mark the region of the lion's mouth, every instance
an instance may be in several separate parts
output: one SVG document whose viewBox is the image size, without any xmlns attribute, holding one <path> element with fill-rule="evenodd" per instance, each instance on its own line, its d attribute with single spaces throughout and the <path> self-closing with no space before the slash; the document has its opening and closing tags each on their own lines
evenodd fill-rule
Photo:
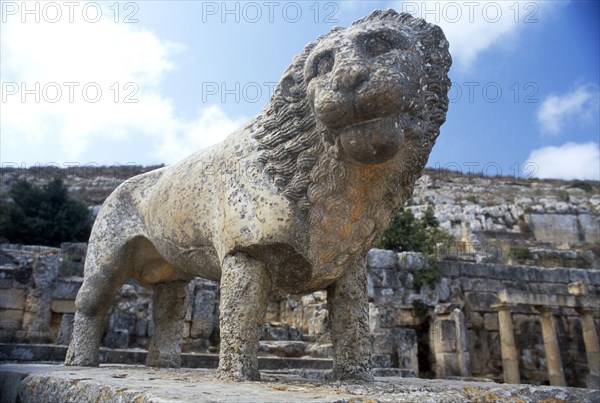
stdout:
<svg viewBox="0 0 600 403">
<path fill-rule="evenodd" d="M 388 117 L 370 120 L 351 125 L 339 131 L 341 145 L 348 156 L 359 162 L 367 164 L 374 164 L 386 162 L 395 156 L 404 138 L 403 131 L 397 117 Z"/>
</svg>

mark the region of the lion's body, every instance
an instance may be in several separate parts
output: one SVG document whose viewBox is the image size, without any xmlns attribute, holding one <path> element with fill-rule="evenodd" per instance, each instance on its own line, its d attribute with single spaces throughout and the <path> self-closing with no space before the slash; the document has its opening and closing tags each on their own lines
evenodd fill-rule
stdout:
<svg viewBox="0 0 600 403">
<path fill-rule="evenodd" d="M 186 282 L 197 276 L 221 281 L 221 346 L 219 376 L 237 379 L 258 379 L 257 344 L 269 294 L 275 292 L 302 293 L 327 287 L 335 355 L 334 371 L 338 377 L 370 379 L 370 352 L 364 257 L 371 244 L 382 233 L 396 210 L 411 196 L 414 182 L 421 173 L 446 115 L 450 58 L 442 31 L 408 15 L 389 12 L 375 12 L 344 30 L 336 29 L 307 47 L 288 69 L 264 111 L 222 143 L 196 153 L 174 165 L 135 177 L 122 184 L 105 202 L 94 224 L 86 259 L 85 278 L 77 298 L 75 331 L 66 362 L 70 364 L 97 365 L 101 320 L 118 288 L 131 277 L 155 289 L 154 315 L 155 331 L 148 358 L 148 366 L 178 366 Z"/>
</svg>

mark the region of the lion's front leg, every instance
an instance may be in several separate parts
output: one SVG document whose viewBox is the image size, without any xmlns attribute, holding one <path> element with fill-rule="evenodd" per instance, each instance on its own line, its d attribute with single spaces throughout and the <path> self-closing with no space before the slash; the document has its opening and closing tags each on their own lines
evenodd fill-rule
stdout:
<svg viewBox="0 0 600 403">
<path fill-rule="evenodd" d="M 271 286 L 271 280 L 263 263 L 243 253 L 236 253 L 228 256 L 224 259 L 220 287 L 221 291 L 220 304 L 220 334 L 221 338 L 219 362 L 217 373 L 218 379 L 235 380 L 261 380 L 258 368 L 257 351 Z"/>
<path fill-rule="evenodd" d="M 338 380 L 353 379 L 372 381 L 371 346 L 370 335 L 368 323 L 368 304 L 366 272 L 364 262 L 360 261 L 354 264 L 342 278 L 329 287 L 327 295 L 331 322 L 331 334 L 334 352 L 333 377 Z"/>
</svg>

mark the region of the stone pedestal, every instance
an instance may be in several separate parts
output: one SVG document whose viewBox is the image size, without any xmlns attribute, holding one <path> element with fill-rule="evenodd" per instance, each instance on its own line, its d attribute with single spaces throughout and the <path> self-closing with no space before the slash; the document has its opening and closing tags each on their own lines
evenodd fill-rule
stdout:
<svg viewBox="0 0 600 403">
<path fill-rule="evenodd" d="M 505 383 L 520 384 L 519 360 L 514 338 L 514 334 L 512 318 L 512 309 L 510 305 L 506 304 L 501 304 L 493 306 L 498 310 L 499 329 L 504 380 Z"/>
<path fill-rule="evenodd" d="M 540 314 L 541 323 L 546 356 L 546 360 L 548 372 L 549 383 L 554 386 L 566 386 L 566 383 L 564 375 L 556 331 L 555 319 L 551 309 L 547 307 L 536 307 Z"/>
</svg>

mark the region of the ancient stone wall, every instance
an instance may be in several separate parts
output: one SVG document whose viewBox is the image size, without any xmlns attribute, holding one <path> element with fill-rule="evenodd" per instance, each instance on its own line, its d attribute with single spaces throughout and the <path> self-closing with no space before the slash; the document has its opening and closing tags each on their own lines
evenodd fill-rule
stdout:
<svg viewBox="0 0 600 403">
<path fill-rule="evenodd" d="M 503 368 L 511 364 L 504 352 L 507 317 L 513 328 L 515 358 L 521 383 L 549 383 L 549 372 L 542 311 L 551 312 L 564 379 L 569 386 L 586 386 L 590 356 L 583 333 L 591 334 L 590 321 L 597 336 L 600 323 L 600 271 L 575 268 L 548 268 L 453 261 L 429 262 L 417 253 L 398 253 L 374 249 L 367 255 L 370 322 L 375 366 L 381 368 L 380 374 L 429 377 L 473 376 L 504 380 Z M 68 344 L 74 312 L 74 300 L 82 279 L 85 244 L 64 244 L 62 249 L 5 245 L 0 246 L 0 342 L 53 343 Z M 293 357 L 305 356 L 326 357 L 331 355 L 326 292 L 320 291 L 306 296 L 281 296 L 272 298 L 267 314 L 261 345 L 262 353 Z M 153 332 L 151 291 L 128 283 L 120 291 L 107 320 L 103 345 L 114 348 L 146 347 Z M 219 340 L 218 317 L 219 292 L 218 283 L 197 279 L 189 284 L 188 308 L 185 320 L 183 351 L 217 352 Z M 588 317 L 582 314 L 587 307 Z"/>
</svg>

